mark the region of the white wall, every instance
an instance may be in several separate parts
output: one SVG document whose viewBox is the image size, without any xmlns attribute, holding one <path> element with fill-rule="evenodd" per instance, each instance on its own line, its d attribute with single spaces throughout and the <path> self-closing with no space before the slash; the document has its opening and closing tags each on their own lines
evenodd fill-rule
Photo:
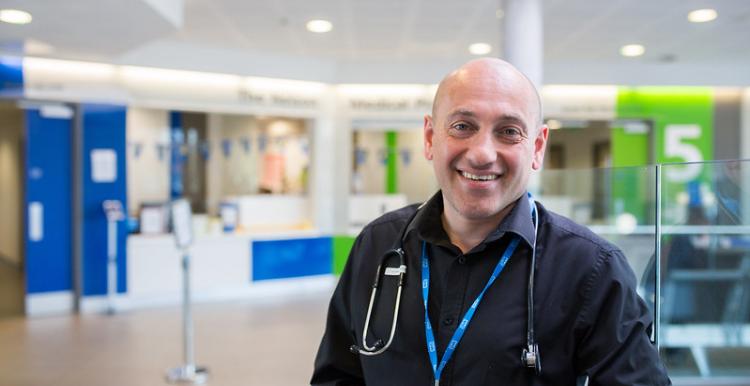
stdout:
<svg viewBox="0 0 750 386">
<path fill-rule="evenodd" d="M 20 265 L 22 261 L 21 240 L 24 223 L 21 218 L 23 202 L 22 190 L 23 178 L 22 140 L 23 126 L 23 118 L 22 111 L 10 105 L 0 104 L 0 235 L 0 253 L 12 263 Z"/>
<path fill-rule="evenodd" d="M 593 190 L 593 181 L 590 169 L 594 168 L 593 149 L 595 143 L 610 141 L 612 129 L 602 128 L 582 128 L 578 129 L 568 128 L 550 131 L 547 151 L 551 145 L 559 145 L 564 148 L 564 170 L 547 170 L 544 174 L 541 182 L 545 192 L 553 194 L 562 194 L 574 197 L 591 197 Z"/>
<path fill-rule="evenodd" d="M 431 162 L 427 161 L 424 156 L 423 131 L 420 127 L 412 130 L 405 130 L 398 133 L 398 148 L 400 153 L 403 150 L 408 149 L 410 153 L 410 162 L 408 165 L 404 163 L 404 158 L 399 153 L 398 162 L 398 182 L 399 192 L 405 194 L 409 203 L 423 202 L 430 198 L 439 188 L 436 180 Z"/>
<path fill-rule="evenodd" d="M 352 186 L 351 191 L 355 193 L 377 194 L 381 194 L 385 193 L 385 185 L 386 167 L 382 162 L 383 153 L 386 148 L 386 134 L 382 131 L 358 131 L 353 133 L 355 144 L 354 151 L 361 150 L 364 155 L 364 160 L 358 165 L 356 165 L 355 173 L 352 177 Z M 356 157 L 353 153 L 352 157 Z"/>
<path fill-rule="evenodd" d="M 131 107 L 127 110 L 127 132 L 126 136 L 128 145 L 127 154 L 127 181 L 128 209 L 131 214 L 136 214 L 143 202 L 165 202 L 170 200 L 170 152 L 168 146 L 170 142 L 168 112 L 164 110 L 159 110 Z M 136 144 L 140 144 L 141 148 L 140 155 L 136 158 L 135 151 Z M 163 158 L 159 158 L 158 145 L 162 146 Z"/>
<path fill-rule="evenodd" d="M 252 194 L 257 193 L 259 180 L 257 170 L 261 158 L 257 150 L 258 140 L 258 125 L 254 116 L 234 115 L 220 115 L 215 122 L 210 122 L 209 129 L 209 136 L 211 152 L 208 164 L 208 173 L 212 174 L 221 168 L 220 176 L 218 180 L 218 185 L 209 186 L 219 198 L 227 196 Z M 239 143 L 242 138 L 249 138 L 252 142 L 252 149 L 247 154 Z M 230 154 L 224 155 L 223 140 L 231 140 Z M 210 212 L 216 208 L 209 208 Z"/>
<path fill-rule="evenodd" d="M 307 128 L 306 121 L 300 119 L 270 118 L 259 119 L 250 115 L 210 114 L 208 121 L 208 138 L 211 150 L 207 165 L 207 197 L 209 213 L 216 213 L 218 205 L 224 197 L 259 194 L 262 188 L 271 188 L 275 193 L 304 194 L 308 191 L 306 184 L 309 179 L 309 156 L 303 152 L 302 146 L 306 145 L 311 152 L 313 148 Z M 268 157 L 277 155 L 284 159 L 281 179 L 278 184 L 273 183 L 264 187 L 263 176 Z M 266 140 L 265 149 L 262 153 L 259 148 L 259 141 L 263 135 Z M 223 142 L 230 140 L 230 151 L 225 155 Z M 244 140 L 249 140 L 250 146 L 248 152 L 242 144 Z"/>
<path fill-rule="evenodd" d="M 741 145 L 740 154 L 742 159 L 750 159 L 750 88 L 745 88 L 742 96 L 741 119 Z"/>
<path fill-rule="evenodd" d="M 424 202 L 436 192 L 438 188 L 431 163 L 426 160 L 423 155 L 423 132 L 421 128 L 397 130 L 397 184 L 398 192 L 405 195 L 409 203 Z M 365 161 L 357 167 L 357 176 L 352 183 L 352 192 L 366 194 L 381 194 L 385 193 L 386 166 L 382 163 L 383 154 L 386 149 L 386 132 L 382 130 L 356 130 L 355 135 L 356 148 L 366 151 Z M 403 151 L 409 151 L 409 163 L 405 162 Z"/>
</svg>

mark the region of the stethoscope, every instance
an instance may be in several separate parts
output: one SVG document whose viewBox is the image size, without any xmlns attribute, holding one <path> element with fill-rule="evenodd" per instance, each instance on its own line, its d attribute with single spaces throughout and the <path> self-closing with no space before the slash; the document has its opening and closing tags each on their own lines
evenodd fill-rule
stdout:
<svg viewBox="0 0 750 386">
<path fill-rule="evenodd" d="M 403 240 L 407 230 L 421 208 L 421 205 L 410 217 L 402 229 L 398 240 L 395 246 L 384 254 L 377 268 L 372 288 L 362 336 L 362 346 L 352 345 L 349 350 L 353 353 L 368 356 L 373 356 L 381 354 L 389 348 L 394 338 L 398 316 L 403 285 L 407 269 L 405 255 L 403 248 Z M 371 347 L 367 342 L 367 335 L 372 314 L 372 310 L 376 299 L 381 278 L 383 276 L 399 276 L 393 317 L 389 337 L 385 343 L 381 340 L 377 340 Z M 527 193 L 527 197 L 531 206 L 532 218 L 534 225 L 534 240 L 532 244 L 532 254 L 527 291 L 527 329 L 526 346 L 523 350 L 521 356 L 522 365 L 528 368 L 533 368 L 537 374 L 541 374 L 541 361 L 538 345 L 535 338 L 533 298 L 535 273 L 536 243 L 538 228 L 538 210 L 537 205 L 531 194 Z M 398 257 L 399 267 L 386 267 L 385 262 L 394 257 Z"/>
</svg>

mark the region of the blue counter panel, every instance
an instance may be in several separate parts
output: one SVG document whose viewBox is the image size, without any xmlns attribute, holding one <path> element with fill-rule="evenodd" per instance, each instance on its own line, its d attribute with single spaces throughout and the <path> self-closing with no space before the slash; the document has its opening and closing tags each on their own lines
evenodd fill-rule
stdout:
<svg viewBox="0 0 750 386">
<path fill-rule="evenodd" d="M 328 274 L 332 273 L 332 239 L 328 237 L 320 237 L 318 238 L 290 239 L 281 240 L 255 241 L 251 242 L 252 256 L 252 281 Z"/>
<path fill-rule="evenodd" d="M 98 295 L 107 293 L 107 221 L 103 207 L 104 200 L 120 200 L 126 213 L 126 108 L 122 106 L 83 104 L 81 108 L 83 127 L 83 208 L 84 212 L 83 257 L 83 295 Z M 95 148 L 114 151 L 116 164 L 116 176 L 113 180 L 104 182 L 94 182 L 92 174 L 92 152 Z M 117 250 L 117 272 L 118 292 L 126 292 L 126 239 L 127 231 L 125 222 L 120 220 L 117 224 L 118 245 Z"/>
<path fill-rule="evenodd" d="M 45 118 L 38 109 L 28 109 L 25 114 L 26 126 L 25 216 L 27 216 L 25 223 L 29 224 L 28 211 L 31 204 L 41 209 L 41 233 L 32 236 L 28 228 L 24 230 L 25 239 L 26 293 L 37 293 L 68 290 L 72 289 L 71 236 L 71 133 L 72 123 L 70 118 Z"/>
</svg>

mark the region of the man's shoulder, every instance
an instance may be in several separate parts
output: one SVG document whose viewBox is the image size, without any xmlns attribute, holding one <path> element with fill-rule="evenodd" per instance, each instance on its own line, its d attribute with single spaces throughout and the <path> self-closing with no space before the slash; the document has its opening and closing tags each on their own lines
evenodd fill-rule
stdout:
<svg viewBox="0 0 750 386">
<path fill-rule="evenodd" d="M 543 208 L 542 225 L 548 226 L 550 232 L 557 234 L 555 238 L 558 241 L 565 241 L 576 244 L 579 247 L 595 249 L 600 252 L 620 252 L 618 247 L 592 231 L 587 227 L 578 223 L 567 217 L 547 209 Z"/>
<path fill-rule="evenodd" d="M 629 283 L 634 287 L 636 282 L 634 273 L 622 250 L 617 246 L 585 227 L 564 216 L 547 210 L 542 217 L 545 231 L 549 232 L 545 238 L 548 244 L 543 248 L 550 248 L 557 263 L 558 272 L 562 269 L 569 268 L 566 272 L 570 274 L 577 272 L 586 277 L 586 288 L 590 288 L 595 280 L 612 280 Z"/>
<path fill-rule="evenodd" d="M 414 214 L 421 204 L 411 204 L 396 210 L 384 213 L 384 214 L 365 225 L 361 232 L 363 234 L 382 231 L 388 229 L 401 229 L 408 224 L 406 223 L 409 219 Z"/>
</svg>

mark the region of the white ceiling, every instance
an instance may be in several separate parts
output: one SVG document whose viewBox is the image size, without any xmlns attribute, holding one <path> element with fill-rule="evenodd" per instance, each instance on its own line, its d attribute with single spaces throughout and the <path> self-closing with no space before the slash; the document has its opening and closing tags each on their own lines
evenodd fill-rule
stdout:
<svg viewBox="0 0 750 386">
<path fill-rule="evenodd" d="M 474 57 L 467 52 L 468 44 L 482 40 L 493 45 L 492 56 L 501 56 L 502 19 L 495 14 L 503 5 L 497 0 L 57 0 L 0 0 L 0 8 L 19 8 L 33 13 L 34 22 L 23 26 L 0 23 L 0 51 L 5 53 L 84 60 L 343 83 L 436 83 L 445 72 Z M 541 0 L 544 11 L 544 83 L 733 85 L 750 87 L 750 0 Z M 711 23 L 695 24 L 686 21 L 688 11 L 706 7 L 716 8 L 720 17 Z M 325 34 L 313 34 L 304 29 L 306 20 L 322 17 L 333 22 L 334 30 Z M 646 45 L 646 54 L 638 59 L 619 56 L 619 46 L 634 42 Z"/>
</svg>

